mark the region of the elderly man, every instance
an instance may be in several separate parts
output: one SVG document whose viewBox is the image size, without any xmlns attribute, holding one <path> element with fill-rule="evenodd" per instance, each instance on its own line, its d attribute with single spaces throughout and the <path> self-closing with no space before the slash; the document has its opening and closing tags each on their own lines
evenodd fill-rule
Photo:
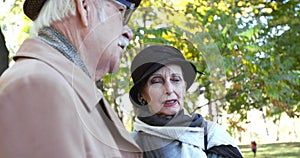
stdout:
<svg viewBox="0 0 300 158">
<path fill-rule="evenodd" d="M 132 13 L 139 5 L 141 0 L 24 0 L 24 12 L 30 19 L 34 21 L 33 30 L 38 33 L 36 37 L 25 40 L 14 58 L 15 64 L 4 73 L 0 80 L 0 157 L 7 158 L 77 158 L 128 157 L 132 158 L 141 156 L 140 150 L 111 108 L 103 96 L 102 92 L 96 88 L 95 82 L 107 74 L 118 70 L 120 59 L 133 35 L 127 23 Z"/>
</svg>

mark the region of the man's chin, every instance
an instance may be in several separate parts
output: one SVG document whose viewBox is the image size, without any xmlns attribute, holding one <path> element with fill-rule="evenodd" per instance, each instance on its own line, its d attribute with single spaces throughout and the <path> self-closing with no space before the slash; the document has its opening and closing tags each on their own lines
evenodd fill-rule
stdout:
<svg viewBox="0 0 300 158">
<path fill-rule="evenodd" d="M 120 66 L 120 63 L 116 64 L 115 64 L 111 70 L 110 69 L 109 73 L 113 73 L 118 71 Z"/>
<path fill-rule="evenodd" d="M 104 78 L 96 75 L 95 74 L 94 81 L 98 81 L 102 78 Z"/>
<path fill-rule="evenodd" d="M 97 81 L 103 78 L 105 75 L 113 73 L 118 71 L 119 69 L 120 63 L 116 64 L 112 67 L 106 72 L 101 72 L 103 71 L 99 72 L 100 71 L 96 72 L 95 77 L 94 76 L 95 81 Z"/>
<path fill-rule="evenodd" d="M 96 72 L 95 77 L 94 75 L 94 80 L 97 81 L 103 78 L 106 74 L 107 73 L 100 72 Z"/>
</svg>

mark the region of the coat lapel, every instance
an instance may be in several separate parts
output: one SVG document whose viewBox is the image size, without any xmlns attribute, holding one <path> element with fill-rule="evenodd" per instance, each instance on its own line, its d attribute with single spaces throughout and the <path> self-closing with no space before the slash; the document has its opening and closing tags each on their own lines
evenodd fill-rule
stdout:
<svg viewBox="0 0 300 158">
<path fill-rule="evenodd" d="M 96 106 L 98 102 L 103 96 L 94 83 L 80 68 L 66 58 L 60 53 L 52 47 L 37 39 L 31 38 L 33 39 L 28 39 L 24 42 L 24 46 L 21 47 L 19 52 L 14 58 L 15 60 L 21 57 L 27 57 L 34 58 L 40 60 L 49 65 L 58 71 L 68 82 L 75 90 L 82 100 L 86 106 L 87 110 L 90 111 Z"/>
</svg>

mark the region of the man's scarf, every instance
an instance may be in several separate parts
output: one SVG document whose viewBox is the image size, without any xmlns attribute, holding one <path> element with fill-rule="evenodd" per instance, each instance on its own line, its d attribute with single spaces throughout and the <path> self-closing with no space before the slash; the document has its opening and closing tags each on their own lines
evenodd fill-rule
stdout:
<svg viewBox="0 0 300 158">
<path fill-rule="evenodd" d="M 39 31 L 38 36 L 37 38 L 41 40 L 57 50 L 62 54 L 68 59 L 80 68 L 85 73 L 90 77 L 91 77 L 85 65 L 76 49 L 70 41 L 61 33 L 52 27 L 44 27 Z"/>
</svg>

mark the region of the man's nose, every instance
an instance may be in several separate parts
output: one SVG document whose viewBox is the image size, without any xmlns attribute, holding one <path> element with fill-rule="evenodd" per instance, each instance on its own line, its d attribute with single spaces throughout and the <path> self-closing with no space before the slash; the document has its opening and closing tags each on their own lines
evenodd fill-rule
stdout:
<svg viewBox="0 0 300 158">
<path fill-rule="evenodd" d="M 133 33 L 131 29 L 130 29 L 128 25 L 125 25 L 124 27 L 123 34 L 122 35 L 126 37 L 130 40 L 133 38 Z"/>
</svg>

